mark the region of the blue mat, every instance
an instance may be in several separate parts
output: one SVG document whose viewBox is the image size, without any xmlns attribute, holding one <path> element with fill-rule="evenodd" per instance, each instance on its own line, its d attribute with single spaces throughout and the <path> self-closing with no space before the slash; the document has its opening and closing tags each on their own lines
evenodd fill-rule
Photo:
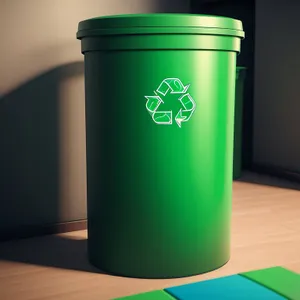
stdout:
<svg viewBox="0 0 300 300">
<path fill-rule="evenodd" d="M 166 291 L 174 297 L 179 300 L 198 300 L 202 299 L 213 300 L 281 300 L 285 298 L 270 290 L 246 278 L 239 275 L 233 275 L 231 276 L 223 277 L 211 280 L 204 281 L 168 288 L 164 290 Z"/>
</svg>

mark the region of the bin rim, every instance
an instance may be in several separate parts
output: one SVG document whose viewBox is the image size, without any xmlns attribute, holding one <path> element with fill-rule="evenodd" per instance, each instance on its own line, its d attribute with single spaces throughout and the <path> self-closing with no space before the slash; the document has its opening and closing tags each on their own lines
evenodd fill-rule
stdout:
<svg viewBox="0 0 300 300">
<path fill-rule="evenodd" d="M 94 36 L 118 35 L 139 34 L 175 34 L 178 27 L 179 34 L 198 34 L 219 35 L 223 35 L 241 38 L 241 39 L 245 37 L 242 22 L 239 20 L 227 17 L 211 15 L 197 14 L 162 13 L 161 13 L 156 13 L 152 14 L 126 14 L 102 16 L 81 21 L 78 25 L 77 39 Z"/>
</svg>

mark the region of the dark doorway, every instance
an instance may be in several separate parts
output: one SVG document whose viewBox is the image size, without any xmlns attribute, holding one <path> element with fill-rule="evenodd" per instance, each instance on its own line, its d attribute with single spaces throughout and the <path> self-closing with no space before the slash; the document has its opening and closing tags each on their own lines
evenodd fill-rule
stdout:
<svg viewBox="0 0 300 300">
<path fill-rule="evenodd" d="M 252 141 L 253 113 L 254 69 L 254 52 L 255 30 L 255 0 L 227 0 L 191 0 L 191 14 L 205 14 L 230 17 L 241 20 L 243 25 L 246 36 L 242 43 L 242 50 L 237 59 L 237 65 L 247 67 L 247 74 L 245 84 L 244 100 L 243 119 L 243 143 L 242 148 L 243 158 L 243 168 L 246 169 L 250 168 L 252 163 Z"/>
</svg>

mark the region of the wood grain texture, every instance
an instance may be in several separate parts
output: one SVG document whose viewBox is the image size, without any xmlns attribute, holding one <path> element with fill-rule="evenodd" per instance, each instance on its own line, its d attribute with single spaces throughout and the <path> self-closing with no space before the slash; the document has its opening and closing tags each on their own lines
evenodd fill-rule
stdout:
<svg viewBox="0 0 300 300">
<path fill-rule="evenodd" d="M 18 299 L 27 300 L 107 300 L 113 298 L 207 279 L 273 266 L 279 265 L 300 273 L 300 190 L 290 189 L 244 182 L 235 182 L 233 196 L 232 235 L 232 251 L 231 260 L 221 269 L 202 275 L 179 279 L 153 280 L 132 279 L 113 276 L 102 273 L 90 266 L 86 258 L 86 231 L 77 231 L 64 234 L 7 242 L 0 244 L 0 300 Z"/>
</svg>

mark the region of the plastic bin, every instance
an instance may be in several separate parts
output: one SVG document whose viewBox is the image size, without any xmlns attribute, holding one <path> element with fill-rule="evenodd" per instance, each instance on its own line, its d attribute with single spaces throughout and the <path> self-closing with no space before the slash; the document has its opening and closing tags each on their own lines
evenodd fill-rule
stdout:
<svg viewBox="0 0 300 300">
<path fill-rule="evenodd" d="M 77 35 L 80 40 L 85 63 L 87 153 L 88 253 L 90 262 L 104 271 L 114 274 L 132 277 L 153 278 L 183 277 L 210 271 L 224 265 L 230 258 L 230 233 L 232 182 L 234 108 L 236 68 L 236 58 L 244 34 L 241 22 L 230 18 L 201 15 L 177 14 L 148 14 L 142 15 L 123 15 L 94 18 L 80 22 Z"/>
</svg>

